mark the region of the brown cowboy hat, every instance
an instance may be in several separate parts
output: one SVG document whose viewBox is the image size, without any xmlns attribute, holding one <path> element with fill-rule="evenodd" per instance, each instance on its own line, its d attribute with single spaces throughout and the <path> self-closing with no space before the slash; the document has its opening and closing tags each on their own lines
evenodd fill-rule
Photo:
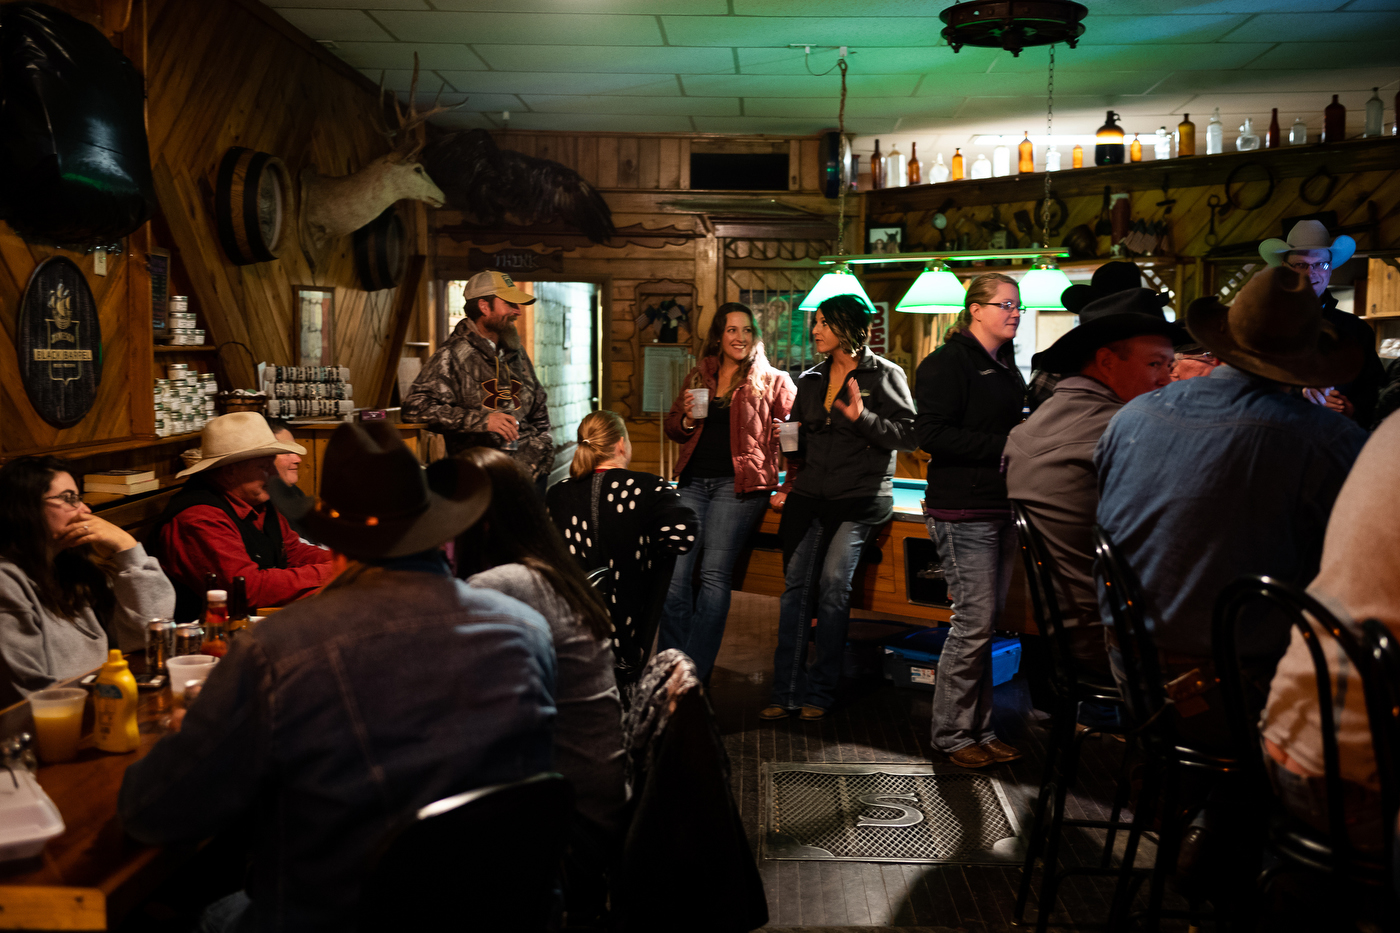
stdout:
<svg viewBox="0 0 1400 933">
<path fill-rule="evenodd" d="M 1214 296 L 1197 299 L 1186 310 L 1186 328 L 1203 346 L 1225 362 L 1247 372 L 1281 383 L 1311 387 L 1330 386 L 1351 382 L 1362 369 L 1366 348 L 1360 343 L 1340 334 L 1322 315 L 1322 306 L 1308 279 L 1285 265 L 1263 269 L 1248 281 L 1228 308 Z"/>
<path fill-rule="evenodd" d="M 299 534 L 357 560 L 374 560 L 405 556 L 435 548 L 475 524 L 484 512 L 491 497 L 491 482 L 483 470 L 463 460 L 451 461 L 456 481 L 443 487 L 453 490 L 451 496 L 429 490 L 423 468 L 401 439 L 398 431 L 387 423 L 346 423 L 337 428 L 326 447 L 319 498 L 309 497 L 275 479 L 267 485 L 277 508 Z"/>
</svg>

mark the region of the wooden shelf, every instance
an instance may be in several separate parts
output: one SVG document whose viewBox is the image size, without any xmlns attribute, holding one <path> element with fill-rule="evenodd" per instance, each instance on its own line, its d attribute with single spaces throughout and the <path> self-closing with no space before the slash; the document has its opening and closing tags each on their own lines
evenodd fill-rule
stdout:
<svg viewBox="0 0 1400 933">
<path fill-rule="evenodd" d="M 210 345 L 190 346 L 156 345 L 153 350 L 157 353 L 209 352 L 216 352 L 218 347 Z"/>
</svg>

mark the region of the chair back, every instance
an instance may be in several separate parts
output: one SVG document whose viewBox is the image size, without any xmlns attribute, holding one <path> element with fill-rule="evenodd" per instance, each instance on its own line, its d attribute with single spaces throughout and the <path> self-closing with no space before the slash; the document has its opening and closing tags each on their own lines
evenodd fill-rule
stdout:
<svg viewBox="0 0 1400 933">
<path fill-rule="evenodd" d="M 1378 686 L 1371 682 L 1372 661 L 1348 627 L 1311 595 L 1284 581 L 1265 576 L 1245 575 L 1226 586 L 1215 603 L 1211 645 L 1237 759 L 1259 767 L 1259 735 L 1245 701 L 1237 647 L 1237 626 L 1249 610 L 1260 608 L 1261 603 L 1280 609 L 1306 645 L 1313 665 L 1322 741 L 1330 846 L 1336 864 L 1354 863 L 1357 859 L 1345 821 L 1344 798 L 1336 731 L 1333 684 L 1319 630 L 1332 636 L 1360 676 L 1369 711 Z"/>
<path fill-rule="evenodd" d="M 476 789 L 431 803 L 411 814 L 388 838 L 362 886 L 359 927 L 366 932 L 394 929 L 449 931 L 526 931 L 538 933 L 558 929 L 561 911 L 560 867 L 573 810 L 571 785 L 558 773 L 542 773 L 513 783 Z"/>
<path fill-rule="evenodd" d="M 1095 572 L 1104 589 L 1111 618 L 1113 634 L 1117 642 L 1126 686 L 1123 697 L 1129 715 L 1147 743 L 1175 747 L 1171 718 L 1164 715 L 1167 704 L 1160 663 L 1154 639 L 1148 630 L 1142 610 L 1141 588 L 1133 571 L 1104 529 L 1096 524 L 1092 531 L 1096 557 Z"/>
<path fill-rule="evenodd" d="M 1366 683 L 1374 685 L 1374 691 L 1367 691 L 1368 712 L 1381 787 L 1383 827 L 1395 826 L 1400 807 L 1400 642 L 1382 622 L 1369 618 L 1363 624 L 1363 651 L 1368 655 L 1372 669 L 1364 676 Z M 1400 859 L 1395 867 L 1400 871 Z"/>
</svg>

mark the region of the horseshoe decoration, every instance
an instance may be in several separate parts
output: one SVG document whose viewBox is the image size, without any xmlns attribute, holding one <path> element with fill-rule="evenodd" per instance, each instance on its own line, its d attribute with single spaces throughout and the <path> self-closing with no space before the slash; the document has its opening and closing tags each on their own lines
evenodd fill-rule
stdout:
<svg viewBox="0 0 1400 933">
<path fill-rule="evenodd" d="M 1226 196 L 1231 205 L 1245 211 L 1251 211 L 1263 206 L 1271 199 L 1275 189 L 1275 177 L 1271 169 L 1260 161 L 1246 161 L 1236 166 L 1228 175 L 1225 185 Z M 1252 166 L 1260 168 L 1264 171 L 1268 187 L 1263 196 L 1250 203 L 1243 203 L 1239 196 L 1244 186 L 1260 180 L 1254 177 L 1238 178 L 1239 173 Z M 1232 185 L 1238 182 L 1241 186 L 1239 190 L 1232 190 Z"/>
<path fill-rule="evenodd" d="M 1314 206 L 1320 206 L 1328 202 L 1333 195 L 1337 182 L 1337 177 L 1328 171 L 1325 166 L 1319 166 L 1316 171 L 1301 182 L 1299 188 L 1299 196 L 1304 202 Z M 1320 198 L 1315 199 L 1308 193 L 1316 187 L 1316 182 L 1320 179 L 1324 180 L 1325 184 Z"/>
<path fill-rule="evenodd" d="M 1064 202 L 1058 196 L 1052 196 L 1050 200 L 1050 211 L 1051 217 L 1049 225 L 1049 233 L 1053 235 L 1059 234 L 1065 219 L 1068 215 L 1068 211 Z M 1033 217 L 1038 227 L 1044 209 L 1045 201 L 1042 197 L 1036 204 Z"/>
</svg>

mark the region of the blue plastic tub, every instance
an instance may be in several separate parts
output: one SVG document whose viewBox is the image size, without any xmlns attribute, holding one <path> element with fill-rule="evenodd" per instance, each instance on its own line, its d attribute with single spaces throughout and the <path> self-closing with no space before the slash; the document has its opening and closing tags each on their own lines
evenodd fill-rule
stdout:
<svg viewBox="0 0 1400 933">
<path fill-rule="evenodd" d="M 889 642 L 884 647 L 884 676 L 897 686 L 928 690 L 934 689 L 937 664 L 945 641 L 951 630 L 948 626 L 920 630 Z M 998 685 L 1009 680 L 1017 673 L 1022 650 L 1019 638 L 994 636 L 991 645 L 993 684 Z"/>
</svg>

